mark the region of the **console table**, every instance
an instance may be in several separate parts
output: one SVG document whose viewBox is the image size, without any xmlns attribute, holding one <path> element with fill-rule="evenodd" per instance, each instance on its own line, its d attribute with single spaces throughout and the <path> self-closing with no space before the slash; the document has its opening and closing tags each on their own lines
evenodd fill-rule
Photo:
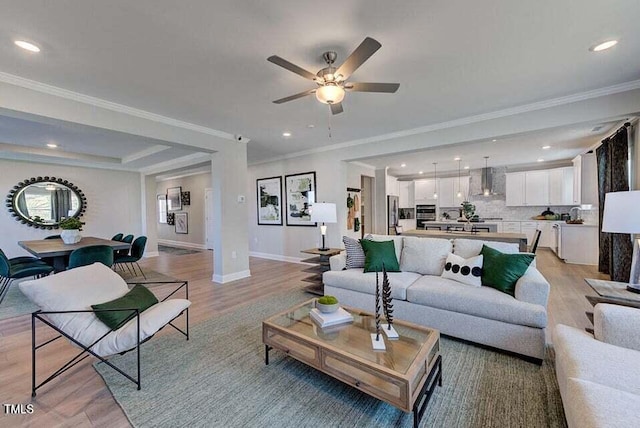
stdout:
<svg viewBox="0 0 640 428">
<path fill-rule="evenodd" d="M 585 279 L 585 282 L 599 295 L 595 296 L 590 295 L 584 296 L 593 307 L 599 303 L 605 303 L 640 308 L 640 295 L 626 290 L 627 283 L 618 282 L 599 279 Z M 592 325 L 593 323 L 593 312 L 588 311 L 585 313 Z M 592 329 L 588 328 L 587 331 L 593 333 Z"/>
<path fill-rule="evenodd" d="M 312 266 L 302 271 L 313 274 L 303 279 L 303 281 L 311 283 L 310 285 L 304 287 L 304 290 L 312 294 L 323 296 L 324 294 L 324 289 L 322 279 L 322 273 L 326 271 L 330 270 L 329 262 L 329 258 L 340 253 L 344 249 L 334 248 L 330 248 L 326 250 L 321 250 L 317 248 L 302 250 L 302 253 L 313 255 L 313 257 L 302 260 L 302 262 L 315 264 L 317 266 Z"/>
</svg>

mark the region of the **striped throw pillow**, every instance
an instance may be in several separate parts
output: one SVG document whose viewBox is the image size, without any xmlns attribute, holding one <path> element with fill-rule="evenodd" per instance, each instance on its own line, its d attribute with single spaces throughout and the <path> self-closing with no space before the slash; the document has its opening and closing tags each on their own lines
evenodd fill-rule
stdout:
<svg viewBox="0 0 640 428">
<path fill-rule="evenodd" d="M 343 242 L 345 247 L 346 253 L 346 262 L 345 269 L 360 268 L 364 268 L 365 264 L 365 255 L 362 247 L 358 239 L 354 239 L 343 235 Z M 369 234 L 363 238 L 369 240 L 373 237 Z"/>
</svg>

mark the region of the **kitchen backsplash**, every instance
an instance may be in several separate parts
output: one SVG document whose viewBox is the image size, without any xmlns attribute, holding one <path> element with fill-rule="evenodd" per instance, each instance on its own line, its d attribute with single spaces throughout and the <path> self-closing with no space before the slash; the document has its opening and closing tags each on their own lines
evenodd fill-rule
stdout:
<svg viewBox="0 0 640 428">
<path fill-rule="evenodd" d="M 527 220 L 540 214 L 547 209 L 547 206 L 507 207 L 503 194 L 501 199 L 499 196 L 482 197 L 484 196 L 470 196 L 470 202 L 476 206 L 476 214 L 484 218 L 502 218 L 506 220 Z M 597 223 L 598 219 L 598 210 L 582 210 L 582 217 L 586 223 Z M 571 207 L 567 206 L 549 206 L 550 210 L 557 214 L 568 213 Z"/>
</svg>

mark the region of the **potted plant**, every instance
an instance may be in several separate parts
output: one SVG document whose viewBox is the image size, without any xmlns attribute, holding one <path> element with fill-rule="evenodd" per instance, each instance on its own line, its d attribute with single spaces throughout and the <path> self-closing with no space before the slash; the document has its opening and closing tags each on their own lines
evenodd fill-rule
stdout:
<svg viewBox="0 0 640 428">
<path fill-rule="evenodd" d="M 339 303 L 337 297 L 326 295 L 321 297 L 316 300 L 316 307 L 320 312 L 327 313 L 331 313 L 336 311 L 339 307 Z"/>
<path fill-rule="evenodd" d="M 80 232 L 84 223 L 75 217 L 70 217 L 60 220 L 59 227 L 63 230 L 60 235 L 62 240 L 66 244 L 74 244 L 80 242 L 81 238 Z"/>
</svg>

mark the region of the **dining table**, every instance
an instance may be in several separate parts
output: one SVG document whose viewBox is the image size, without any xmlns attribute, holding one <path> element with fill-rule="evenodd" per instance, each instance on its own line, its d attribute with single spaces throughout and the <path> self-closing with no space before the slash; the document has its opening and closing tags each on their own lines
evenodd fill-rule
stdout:
<svg viewBox="0 0 640 428">
<path fill-rule="evenodd" d="M 60 238 L 52 239 L 33 240 L 25 241 L 19 241 L 18 245 L 36 257 L 43 259 L 51 259 L 54 268 L 56 272 L 64 271 L 66 268 L 68 257 L 74 250 L 85 247 L 97 245 L 106 245 L 110 246 L 115 250 L 128 250 L 132 244 L 124 242 L 116 241 L 95 237 L 83 237 L 78 243 L 72 244 L 65 244 Z"/>
<path fill-rule="evenodd" d="M 526 234 L 516 233 L 478 232 L 464 231 L 453 231 L 425 230 L 415 229 L 413 230 L 409 230 L 402 233 L 403 236 L 411 236 L 437 238 L 452 239 L 459 238 L 512 243 L 517 244 L 520 252 L 527 252 L 527 238 Z"/>
</svg>

